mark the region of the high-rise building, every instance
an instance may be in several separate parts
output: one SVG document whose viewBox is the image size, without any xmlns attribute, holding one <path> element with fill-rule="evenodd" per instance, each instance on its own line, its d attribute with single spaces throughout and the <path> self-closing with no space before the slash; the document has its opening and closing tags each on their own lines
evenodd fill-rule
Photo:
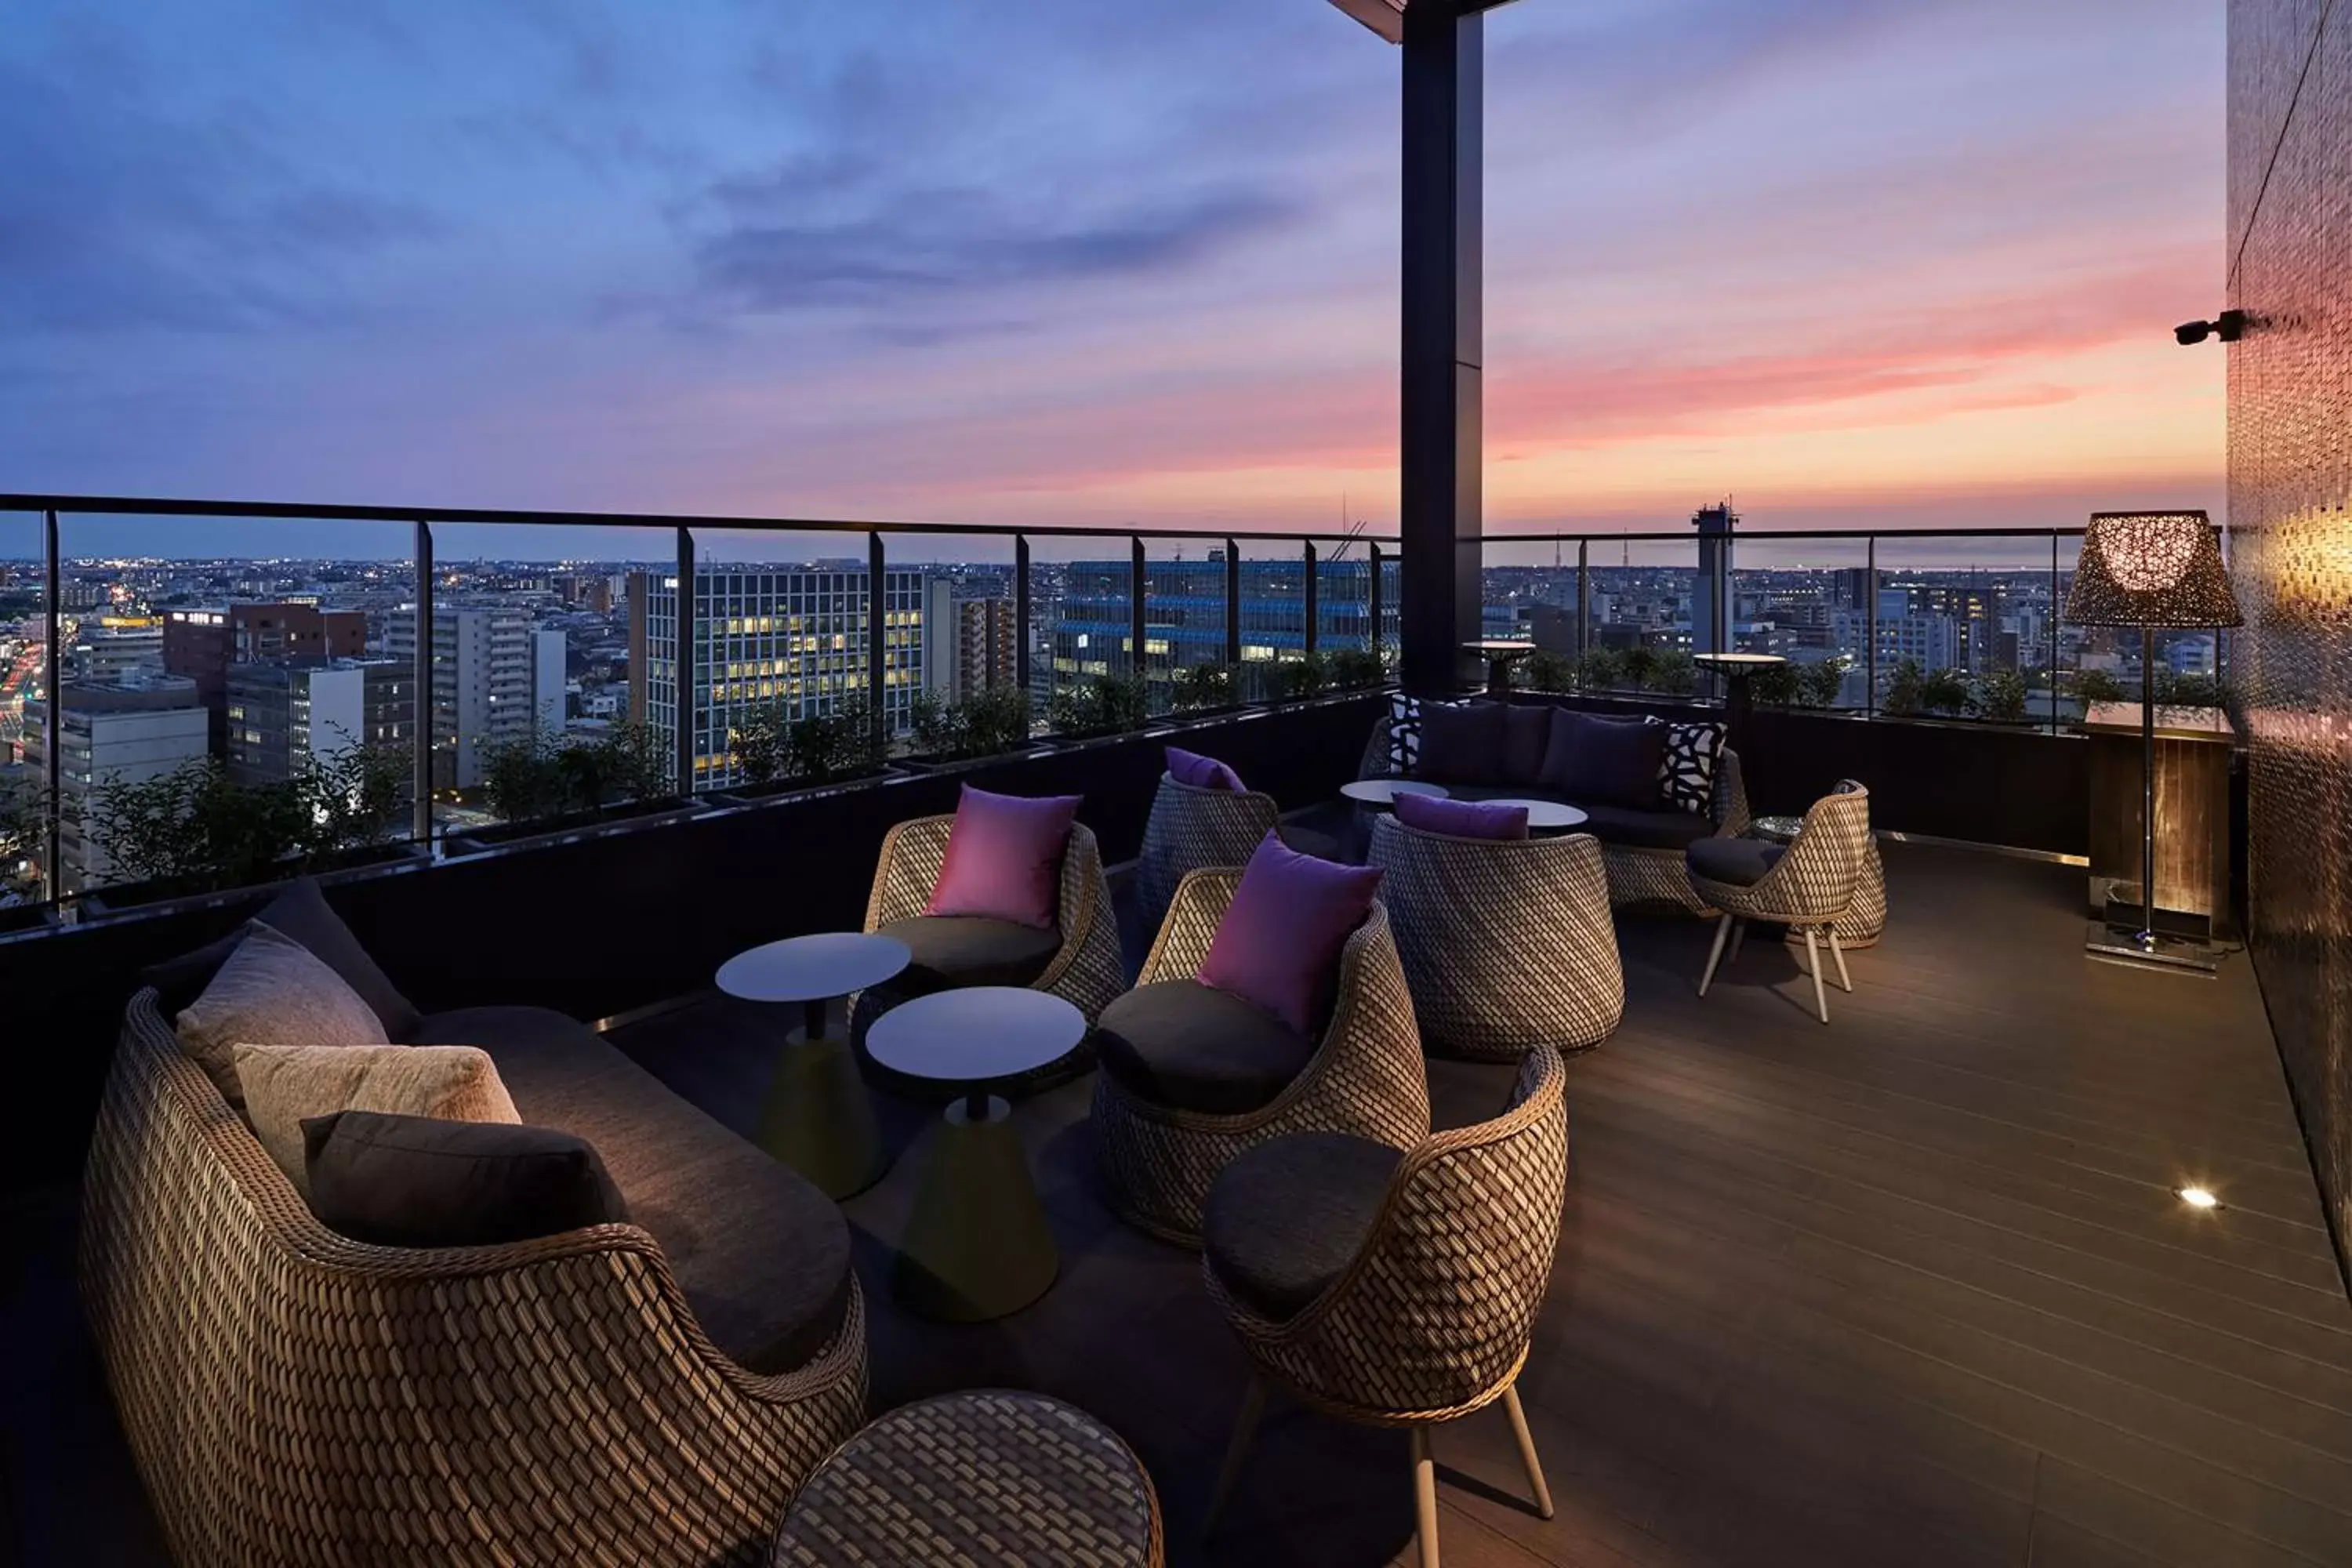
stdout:
<svg viewBox="0 0 2352 1568">
<path fill-rule="evenodd" d="M 57 879 L 61 892 L 78 892 L 110 882 L 113 868 L 102 846 L 106 795 L 116 785 L 142 783 L 205 758 L 209 748 L 210 720 L 188 679 L 147 674 L 109 681 L 65 684 L 58 718 L 58 771 L 61 821 Z M 43 777 L 47 763 L 45 701 L 26 702 L 26 763 L 32 777 Z"/>
<path fill-rule="evenodd" d="M 367 652 L 368 619 L 363 610 L 322 608 L 308 601 L 247 601 L 209 607 L 171 609 L 163 614 L 162 667 L 166 673 L 194 679 L 200 701 L 214 712 L 214 754 L 226 755 L 227 731 L 224 710 L 227 674 L 234 665 L 279 658 L 334 659 L 361 658 Z"/>
<path fill-rule="evenodd" d="M 65 648 L 68 679 L 97 684 L 166 673 L 163 626 L 151 617 L 107 616 L 95 621 L 83 620 L 78 637 Z"/>
<path fill-rule="evenodd" d="M 228 673 L 226 700 L 227 772 L 232 781 L 244 785 L 279 783 L 297 776 L 309 758 L 326 763 L 357 746 L 404 748 L 414 743 L 416 689 L 413 662 L 380 658 L 335 660 L 278 659 L 234 665 Z"/>
<path fill-rule="evenodd" d="M 976 593 L 949 575 L 930 577 L 925 588 L 923 687 L 951 700 L 963 700 L 977 693 L 1017 679 L 1019 652 L 1017 605 L 1011 597 Z"/>
<path fill-rule="evenodd" d="M 528 611 L 518 605 L 436 602 L 433 613 L 433 670 L 429 713 L 435 787 L 471 789 L 484 783 L 490 756 L 502 746 L 530 741 L 537 732 L 541 657 Z M 387 624 L 387 652 L 396 659 L 413 661 L 417 648 L 415 607 L 404 605 Z M 560 658 L 556 700 L 561 700 Z"/>
<path fill-rule="evenodd" d="M 728 738 L 742 715 L 780 703 L 791 718 L 830 711 L 843 698 L 868 690 L 868 571 L 860 565 L 822 563 L 813 567 L 727 567 L 697 572 L 695 588 L 696 777 L 698 785 L 719 786 L 735 782 Z M 677 581 L 674 574 L 635 573 L 629 579 L 630 716 L 651 726 L 665 745 L 675 746 L 677 734 Z M 891 733 L 904 731 L 914 694 L 924 683 L 926 569 L 903 568 L 885 570 L 882 713 Z"/>
<path fill-rule="evenodd" d="M 569 639 L 564 630 L 544 627 L 531 632 L 532 695 L 531 701 L 533 722 L 537 731 L 543 734 L 562 732 L 567 721 L 568 661 Z"/>
<path fill-rule="evenodd" d="M 1155 680 L 1172 669 L 1225 662 L 1226 563 L 1220 551 L 1201 561 L 1148 561 L 1145 571 L 1147 674 Z M 1073 562 L 1066 569 L 1050 649 L 1053 678 L 1061 683 L 1129 671 L 1131 563 Z M 1244 665 L 1298 656 L 1306 647 L 1305 563 L 1299 559 L 1244 559 L 1239 564 L 1239 646 Z M 1317 645 L 1320 651 L 1370 647 L 1370 563 L 1361 558 L 1320 561 L 1317 573 Z M 1400 564 L 1392 555 L 1381 563 L 1381 639 L 1390 648 L 1399 646 Z"/>
</svg>

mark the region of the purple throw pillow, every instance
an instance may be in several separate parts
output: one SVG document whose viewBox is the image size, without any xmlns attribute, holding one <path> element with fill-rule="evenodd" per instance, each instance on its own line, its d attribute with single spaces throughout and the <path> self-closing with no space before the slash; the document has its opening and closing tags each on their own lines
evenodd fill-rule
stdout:
<svg viewBox="0 0 2352 1568">
<path fill-rule="evenodd" d="M 1395 797 L 1393 811 L 1398 822 L 1414 829 L 1459 837 L 1495 840 L 1526 840 L 1529 836 L 1528 808 L 1498 802 L 1475 802 L 1407 795 Z"/>
<path fill-rule="evenodd" d="M 962 788 L 941 868 L 923 912 L 934 916 L 974 916 L 992 918 L 1038 929 L 1053 929 L 1057 922 L 1059 872 L 1080 796 L 1029 798 L 992 794 L 966 785 Z"/>
<path fill-rule="evenodd" d="M 1165 749 L 1167 771 L 1178 783 L 1198 788 L 1244 793 L 1245 787 L 1236 773 L 1222 761 L 1168 745 Z"/>
<path fill-rule="evenodd" d="M 1345 866 L 1291 850 L 1271 831 L 1253 854 L 1197 975 L 1202 983 L 1236 995 L 1264 1009 L 1303 1037 L 1316 1037 L 1328 1013 L 1337 988 L 1339 963 L 1346 942 L 1370 912 L 1382 874 L 1378 868 Z"/>
</svg>

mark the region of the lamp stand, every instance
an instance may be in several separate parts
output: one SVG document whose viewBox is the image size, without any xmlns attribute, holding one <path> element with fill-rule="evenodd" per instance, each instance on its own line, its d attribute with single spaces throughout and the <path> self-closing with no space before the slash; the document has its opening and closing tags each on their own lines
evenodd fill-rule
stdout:
<svg viewBox="0 0 2352 1568">
<path fill-rule="evenodd" d="M 2156 708 L 2154 684 L 2155 629 L 2143 626 L 2142 692 L 2143 848 L 2137 929 L 2109 920 L 2092 922 L 2084 948 L 2091 955 L 2103 959 L 2177 968 L 2211 974 L 2218 970 L 2224 952 L 2212 945 L 2158 932 L 2156 929 L 2155 876 L 2156 810 Z"/>
</svg>

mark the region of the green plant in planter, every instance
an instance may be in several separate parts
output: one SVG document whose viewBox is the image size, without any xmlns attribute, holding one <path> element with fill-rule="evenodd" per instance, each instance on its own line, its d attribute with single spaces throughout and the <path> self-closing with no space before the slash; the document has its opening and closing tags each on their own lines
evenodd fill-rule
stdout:
<svg viewBox="0 0 2352 1568">
<path fill-rule="evenodd" d="M 1298 700 L 1318 695 L 1327 685 L 1328 672 L 1324 658 L 1318 654 L 1308 654 L 1298 659 L 1276 661 L 1267 671 L 1266 679 L 1270 696 L 1276 701 Z"/>
<path fill-rule="evenodd" d="M 409 754 L 392 748 L 351 746 L 322 760 L 311 758 L 289 780 L 257 785 L 236 784 L 217 759 L 202 759 L 142 781 L 108 780 L 89 807 L 89 837 L 105 858 L 113 885 L 163 881 L 199 891 L 273 880 L 341 852 L 383 843 L 407 814 L 411 779 Z"/>
<path fill-rule="evenodd" d="M 1835 707 L 1843 692 L 1844 679 L 1853 662 L 1850 657 L 1841 655 L 1798 668 L 1799 700 L 1808 707 L 1827 709 Z"/>
<path fill-rule="evenodd" d="M 1891 673 L 1886 691 L 1880 704 L 1881 711 L 1893 716 L 1916 716 L 1926 710 L 1924 689 L 1926 679 L 1922 668 L 1916 659 L 1906 658 L 1897 662 Z"/>
<path fill-rule="evenodd" d="M 1141 678 L 1097 675 L 1087 682 L 1061 687 L 1053 693 L 1047 708 L 1047 724 L 1056 734 L 1072 738 L 1117 733 L 1141 728 L 1148 719 L 1148 692 Z"/>
<path fill-rule="evenodd" d="M 1969 680 L 1965 672 L 1955 668 L 1943 668 L 1927 674 L 1922 682 L 1920 693 L 1922 703 L 1928 712 L 1942 714 L 1959 714 L 1969 710 L 1971 696 Z"/>
<path fill-rule="evenodd" d="M 1552 651 L 1539 649 L 1517 663 L 1512 672 L 1513 685 L 1518 689 L 1549 692 L 1566 692 L 1575 688 L 1578 672 L 1576 664 L 1567 657 Z"/>
<path fill-rule="evenodd" d="M 1028 693 L 1017 685 L 1007 683 L 979 691 L 960 705 L 963 714 L 966 742 L 976 755 L 998 755 L 1024 748 L 1031 740 L 1032 720 Z"/>
<path fill-rule="evenodd" d="M 26 784 L 0 784 L 0 906 L 39 898 L 43 880 L 31 866 L 34 858 L 45 852 L 47 790 Z"/>
<path fill-rule="evenodd" d="M 1757 668 L 1748 679 L 1752 700 L 1758 704 L 1786 708 L 1796 705 L 1802 690 L 1802 673 L 1800 667 L 1790 664 Z"/>
<path fill-rule="evenodd" d="M 520 740 L 493 749 L 486 760 L 484 793 L 491 810 L 505 822 L 520 823 L 674 795 L 673 763 L 651 725 L 630 720 L 614 724 L 590 742 L 564 744 L 549 736 Z"/>
<path fill-rule="evenodd" d="M 2072 689 L 2074 696 L 2084 703 L 2121 701 L 2126 697 L 2123 688 L 2111 672 L 2102 669 L 2090 668 L 2076 670 L 2072 678 Z"/>
<path fill-rule="evenodd" d="M 1330 689 L 1344 691 L 1366 689 L 1382 684 L 1387 675 L 1381 656 L 1369 649 L 1342 647 L 1323 656 Z"/>
<path fill-rule="evenodd" d="M 2024 720 L 2028 699 L 2028 688 L 2023 676 L 2015 670 L 1996 670 L 1981 678 L 1969 699 L 1969 710 L 1978 717 L 1998 722 L 2016 722 Z"/>
<path fill-rule="evenodd" d="M 1584 690 L 1608 690 L 1620 689 L 1627 680 L 1623 658 L 1618 650 L 1594 646 L 1586 649 L 1578 661 L 1577 686 Z"/>
<path fill-rule="evenodd" d="M 730 731 L 729 749 L 735 772 L 750 785 L 767 785 L 787 775 L 790 726 L 782 703 L 776 701 L 743 715 Z"/>
<path fill-rule="evenodd" d="M 2222 708 L 2227 706 L 2228 689 L 2216 676 L 2203 673 L 2176 673 L 2160 665 L 2157 669 L 2155 683 L 2157 703 L 2163 706 Z"/>
<path fill-rule="evenodd" d="M 1180 712 L 1195 712 L 1231 705 L 1236 700 L 1234 673 L 1231 668 L 1222 663 L 1208 663 L 1180 668 L 1174 677 L 1173 708 Z"/>
<path fill-rule="evenodd" d="M 1647 647 L 1638 645 L 1622 651 L 1620 657 L 1621 684 L 1635 689 L 1646 689 L 1651 684 L 1658 665 L 1658 652 Z"/>
<path fill-rule="evenodd" d="M 503 822 L 517 823 L 553 816 L 575 809 L 571 781 L 554 749 L 537 738 L 511 742 L 491 748 L 484 759 L 482 792 L 489 810 Z"/>
<path fill-rule="evenodd" d="M 1668 695 L 1688 696 L 1695 690 L 1696 682 L 1696 667 L 1691 654 L 1680 649 L 1668 649 L 1658 654 L 1647 682 L 1656 689 Z"/>
<path fill-rule="evenodd" d="M 841 699 L 832 713 L 808 714 L 792 724 L 786 734 L 785 761 L 789 776 L 819 784 L 869 769 L 880 763 L 882 749 L 875 736 L 871 723 L 872 710 L 863 692 Z"/>
</svg>

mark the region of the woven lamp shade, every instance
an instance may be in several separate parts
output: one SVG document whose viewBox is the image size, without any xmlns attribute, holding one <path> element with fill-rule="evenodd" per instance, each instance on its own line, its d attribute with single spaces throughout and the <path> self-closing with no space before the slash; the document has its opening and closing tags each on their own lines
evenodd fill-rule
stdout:
<svg viewBox="0 0 2352 1568">
<path fill-rule="evenodd" d="M 2241 626 L 2242 621 L 2220 550 L 2217 533 L 2204 510 L 2171 512 L 2104 512 L 2092 515 L 2065 606 L 2064 620 L 2074 625 L 2194 628 Z"/>
</svg>

